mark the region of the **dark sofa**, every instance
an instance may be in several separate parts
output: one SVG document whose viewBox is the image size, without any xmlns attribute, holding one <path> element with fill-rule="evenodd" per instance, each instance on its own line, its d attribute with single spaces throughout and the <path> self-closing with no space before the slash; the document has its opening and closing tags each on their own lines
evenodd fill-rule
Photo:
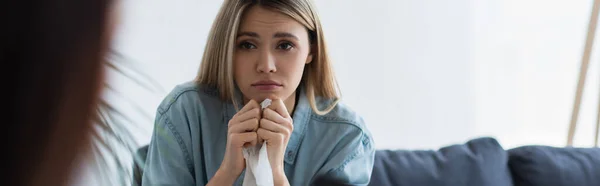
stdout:
<svg viewBox="0 0 600 186">
<path fill-rule="evenodd" d="M 389 185 L 398 186 L 600 186 L 600 148 L 560 148 L 545 146 L 526 146 L 505 150 L 494 138 L 484 137 L 473 139 L 463 144 L 452 145 L 435 150 L 377 150 L 375 158 L 375 162 L 370 185 L 377 186 L 385 186 Z M 138 184 L 143 173 L 143 164 L 142 167 L 134 166 L 134 185 Z M 140 148 L 137 155 L 140 160 L 145 160 L 147 146 Z"/>
</svg>

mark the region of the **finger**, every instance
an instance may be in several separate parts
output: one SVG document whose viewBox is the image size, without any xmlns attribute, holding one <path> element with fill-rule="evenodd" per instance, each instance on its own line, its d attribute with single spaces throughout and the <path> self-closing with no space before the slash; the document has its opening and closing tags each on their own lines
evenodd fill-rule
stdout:
<svg viewBox="0 0 600 186">
<path fill-rule="evenodd" d="M 258 118 L 254 118 L 245 121 L 239 124 L 231 125 L 229 128 L 229 133 L 239 133 L 252 132 L 257 130 L 259 126 L 259 120 Z"/>
<path fill-rule="evenodd" d="M 255 146 L 258 135 L 256 132 L 248 132 L 246 133 L 236 133 L 230 134 L 230 138 L 232 141 L 232 145 L 236 146 L 237 147 L 243 147 L 246 143 L 254 144 Z"/>
<path fill-rule="evenodd" d="M 265 129 L 259 128 L 256 133 L 259 139 L 262 139 L 266 141 L 268 145 L 279 145 L 283 143 L 284 136 L 283 135 L 283 134 L 272 132 Z"/>
<path fill-rule="evenodd" d="M 250 119 L 257 118 L 261 118 L 261 109 L 259 108 L 254 108 L 250 110 L 249 110 L 244 113 L 242 113 L 238 116 L 234 116 L 233 120 L 235 121 L 229 124 L 233 125 L 234 124 L 243 122 Z"/>
<path fill-rule="evenodd" d="M 245 144 L 243 146 L 244 148 L 249 147 L 256 146 L 258 143 L 258 135 L 254 132 L 253 132 L 255 135 L 254 139 L 255 137 L 255 139 L 250 142 L 243 143 Z"/>
<path fill-rule="evenodd" d="M 265 118 L 277 123 L 282 123 L 288 121 L 285 118 L 275 111 L 270 108 L 265 108 L 262 112 L 262 117 L 260 118 Z"/>
<path fill-rule="evenodd" d="M 259 136 L 257 135 L 257 143 L 259 144 L 263 144 L 264 140 L 265 139 L 263 139 Z M 258 134 L 258 130 L 257 129 L 257 134 Z"/>
<path fill-rule="evenodd" d="M 238 112 L 240 114 L 242 114 L 254 108 L 260 108 L 260 106 L 255 100 L 252 100 L 248 101 L 244 107 L 236 113 L 237 116 Z"/>
<path fill-rule="evenodd" d="M 291 132 L 289 129 L 282 125 L 269 120 L 264 118 L 260 120 L 260 128 L 268 130 L 272 132 L 284 134 L 284 135 L 289 136 L 289 135 Z"/>
<path fill-rule="evenodd" d="M 281 99 L 275 99 L 274 101 L 273 99 L 271 105 L 267 107 L 275 111 L 284 118 L 288 118 L 290 117 L 287 109 L 285 105 Z"/>
<path fill-rule="evenodd" d="M 292 128 L 292 122 L 291 118 L 284 118 L 276 112 L 268 108 L 267 108 L 263 110 L 263 115 L 262 119 L 267 119 L 280 125 L 282 125 L 287 128 Z"/>
</svg>

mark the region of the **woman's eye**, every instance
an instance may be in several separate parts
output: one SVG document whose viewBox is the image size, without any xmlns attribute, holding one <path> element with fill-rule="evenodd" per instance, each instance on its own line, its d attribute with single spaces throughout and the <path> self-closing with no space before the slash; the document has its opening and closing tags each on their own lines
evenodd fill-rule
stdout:
<svg viewBox="0 0 600 186">
<path fill-rule="evenodd" d="M 253 44 L 248 42 L 243 42 L 239 44 L 239 47 L 242 49 L 254 49 L 257 47 Z"/>
<path fill-rule="evenodd" d="M 277 49 L 288 50 L 292 49 L 294 46 L 290 43 L 282 43 L 278 45 L 277 48 Z"/>
</svg>

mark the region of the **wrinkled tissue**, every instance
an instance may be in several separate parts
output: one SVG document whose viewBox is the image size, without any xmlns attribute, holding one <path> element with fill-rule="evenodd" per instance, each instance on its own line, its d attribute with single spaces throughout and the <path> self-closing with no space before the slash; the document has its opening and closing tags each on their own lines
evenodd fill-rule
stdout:
<svg viewBox="0 0 600 186">
<path fill-rule="evenodd" d="M 256 146 L 244 148 L 243 151 L 243 155 L 246 161 L 246 170 L 243 182 L 243 186 L 273 186 L 273 176 L 270 164 L 268 159 L 266 145 L 266 141 L 261 144 L 257 144 Z M 265 99 L 261 104 L 261 109 L 268 107 L 271 103 L 271 99 Z"/>
</svg>

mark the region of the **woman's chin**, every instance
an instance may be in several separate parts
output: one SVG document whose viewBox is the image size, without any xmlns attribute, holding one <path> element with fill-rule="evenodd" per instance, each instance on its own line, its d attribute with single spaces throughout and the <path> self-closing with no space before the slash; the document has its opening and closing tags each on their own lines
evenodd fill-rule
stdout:
<svg viewBox="0 0 600 186">
<path fill-rule="evenodd" d="M 250 97 L 252 99 L 260 103 L 266 99 L 267 99 L 267 98 L 272 100 L 277 99 L 279 99 L 279 96 L 277 94 L 271 93 L 266 94 L 262 93 L 264 94 L 257 94 Z"/>
</svg>

